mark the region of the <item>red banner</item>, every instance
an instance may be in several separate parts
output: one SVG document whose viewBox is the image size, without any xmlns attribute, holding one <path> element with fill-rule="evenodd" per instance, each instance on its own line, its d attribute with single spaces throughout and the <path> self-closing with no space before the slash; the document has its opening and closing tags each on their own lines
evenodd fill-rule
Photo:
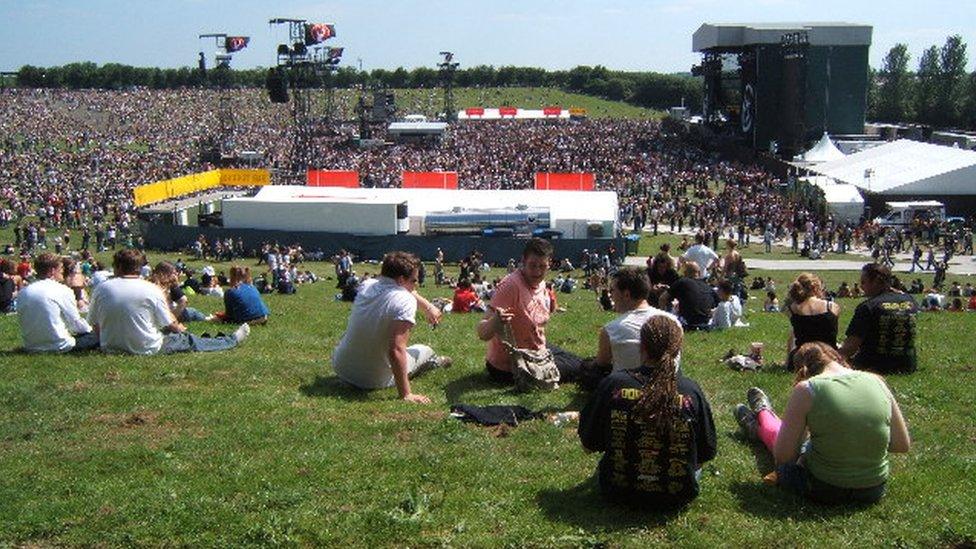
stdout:
<svg viewBox="0 0 976 549">
<path fill-rule="evenodd" d="M 469 108 L 465 109 L 465 113 L 469 116 L 483 116 L 486 109 L 479 107 L 476 108 Z"/>
<path fill-rule="evenodd" d="M 510 116 L 514 117 L 517 113 L 517 108 L 513 107 L 499 107 L 499 115 L 503 117 L 506 116 Z"/>
<path fill-rule="evenodd" d="M 305 45 L 309 46 L 320 43 L 336 36 L 336 33 L 334 25 L 321 23 L 307 23 L 305 26 Z"/>
<path fill-rule="evenodd" d="M 561 107 L 556 106 L 554 107 L 544 107 L 543 112 L 544 116 L 557 116 L 561 115 L 562 111 Z"/>
<path fill-rule="evenodd" d="M 308 170 L 307 175 L 307 186 L 326 187 L 341 187 L 356 188 L 360 187 L 359 174 L 357 171 L 325 170 Z"/>
<path fill-rule="evenodd" d="M 403 188 L 425 188 L 448 189 L 458 189 L 458 177 L 457 172 L 412 172 L 406 171 L 402 173 L 403 183 Z"/>
<path fill-rule="evenodd" d="M 540 172 L 535 174 L 535 190 L 561 190 L 584 191 L 592 191 L 595 187 L 595 175 L 592 173 L 554 173 Z"/>
</svg>

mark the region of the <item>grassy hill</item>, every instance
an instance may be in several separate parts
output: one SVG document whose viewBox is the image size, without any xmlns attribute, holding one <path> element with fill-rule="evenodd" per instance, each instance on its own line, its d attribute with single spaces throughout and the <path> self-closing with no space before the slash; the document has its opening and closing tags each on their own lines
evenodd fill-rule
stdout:
<svg viewBox="0 0 976 549">
<path fill-rule="evenodd" d="M 755 374 L 734 373 L 715 361 L 731 347 L 744 351 L 752 341 L 765 341 L 769 362 L 783 362 L 788 323 L 784 315 L 759 313 L 758 298 L 747 302 L 749 328 L 686 335 L 683 364 L 686 373 L 700 382 L 713 406 L 719 437 L 719 457 L 705 466 L 702 496 L 681 514 L 650 514 L 609 506 L 599 499 L 592 476 L 598 457 L 581 451 L 573 426 L 559 427 L 536 420 L 510 430 L 487 429 L 460 423 L 448 415 L 450 403 L 522 404 L 534 409 L 579 409 L 587 397 L 570 384 L 551 394 L 517 394 L 488 382 L 484 373 L 484 346 L 473 334 L 478 315 L 448 315 L 436 330 L 419 324 L 411 338 L 455 357 L 454 367 L 416 379 L 414 389 L 433 398 L 429 407 L 398 402 L 393 390 L 363 393 L 344 387 L 331 372 L 329 355 L 343 333 L 350 304 L 334 301 L 334 280 L 301 287 L 297 296 L 267 296 L 273 317 L 241 347 L 225 353 L 146 357 L 110 356 L 29 356 L 12 351 L 20 344 L 16 316 L 0 316 L 0 545 L 132 545 L 555 546 L 804 546 L 948 546 L 976 539 L 976 436 L 973 353 L 967 342 L 976 327 L 974 314 L 927 313 L 919 316 L 920 372 L 888 379 L 906 414 L 915 444 L 911 454 L 893 457 L 889 493 L 880 504 L 866 508 L 821 508 L 762 485 L 757 465 L 765 463 L 760 451 L 739 439 L 730 411 L 752 384 L 766 388 L 778 409 L 783 406 L 793 376 L 774 367 Z M 548 331 L 551 341 L 583 355 L 595 355 L 597 329 L 613 316 L 600 310 L 591 292 L 559 294 L 566 311 L 553 317 Z M 210 313 L 222 308 L 218 298 L 192 296 L 190 304 Z M 843 299 L 841 325 L 846 326 L 857 301 Z M 824 274 L 831 289 L 855 273 L 830 273 Z M 223 327 L 197 322 L 190 330 L 214 333 Z M 448 296 L 449 290 L 427 284 L 426 296 Z M 768 273 L 785 289 L 793 273 Z M 308 264 L 323 277 L 332 274 L 331 264 Z M 377 272 L 376 265 L 360 265 L 356 270 Z"/>
</svg>

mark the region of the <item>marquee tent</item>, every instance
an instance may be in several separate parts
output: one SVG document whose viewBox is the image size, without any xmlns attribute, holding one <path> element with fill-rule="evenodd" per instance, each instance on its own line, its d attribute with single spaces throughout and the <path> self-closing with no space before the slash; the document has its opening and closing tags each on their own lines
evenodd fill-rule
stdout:
<svg viewBox="0 0 976 549">
<path fill-rule="evenodd" d="M 811 163 L 818 163 L 836 160 L 845 158 L 845 154 L 836 147 L 825 131 L 822 138 L 812 147 L 802 155 L 801 159 L 806 162 Z"/>
<path fill-rule="evenodd" d="M 835 160 L 806 166 L 809 171 L 831 178 L 839 182 L 853 185 L 868 192 L 883 195 L 905 196 L 918 195 L 976 195 L 976 152 L 908 140 L 897 140 Z"/>
<path fill-rule="evenodd" d="M 857 222 L 864 210 L 864 199 L 856 186 L 848 184 L 840 184 L 827 177 L 821 176 L 813 176 L 800 179 L 815 185 L 823 190 L 829 213 L 839 222 Z"/>
</svg>

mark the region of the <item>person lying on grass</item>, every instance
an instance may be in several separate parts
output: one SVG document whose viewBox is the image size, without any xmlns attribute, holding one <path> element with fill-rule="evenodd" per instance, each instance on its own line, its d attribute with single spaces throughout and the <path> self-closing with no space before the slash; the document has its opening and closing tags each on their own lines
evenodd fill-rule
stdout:
<svg viewBox="0 0 976 549">
<path fill-rule="evenodd" d="M 739 404 L 733 413 L 747 439 L 761 441 L 773 455 L 777 467 L 776 474 L 768 478 L 783 488 L 824 504 L 875 503 L 885 494 L 889 471 L 888 453 L 908 453 L 911 443 L 907 427 L 895 398 L 881 377 L 871 373 L 849 369 L 838 351 L 824 342 L 810 342 L 801 346 L 794 355 L 796 382 L 790 395 L 782 420 L 776 415 L 768 398 L 761 389 L 754 387 L 747 392 L 748 405 Z"/>
<path fill-rule="evenodd" d="M 602 381 L 581 413 L 578 431 L 582 445 L 587 451 L 604 452 L 597 469 L 600 490 L 609 500 L 649 508 L 678 508 L 693 500 L 700 492 L 701 464 L 714 458 L 717 450 L 717 440 L 710 404 L 696 382 L 683 376 L 676 366 L 683 342 L 682 328 L 672 317 L 655 314 L 640 329 L 641 368 L 615 371 Z"/>
<path fill-rule="evenodd" d="M 417 292 L 419 261 L 415 255 L 401 251 L 386 253 L 382 261 L 380 276 L 364 281 L 352 306 L 346 330 L 339 344 L 333 352 L 333 369 L 339 378 L 360 389 L 378 389 L 396 386 L 401 400 L 425 404 L 431 402 L 427 396 L 412 392 L 410 378 L 433 368 L 451 366 L 450 357 L 437 355 L 430 346 L 420 344 L 408 345 L 418 306 L 422 307 L 429 322 L 436 326 L 441 317 L 441 311 Z"/>
</svg>

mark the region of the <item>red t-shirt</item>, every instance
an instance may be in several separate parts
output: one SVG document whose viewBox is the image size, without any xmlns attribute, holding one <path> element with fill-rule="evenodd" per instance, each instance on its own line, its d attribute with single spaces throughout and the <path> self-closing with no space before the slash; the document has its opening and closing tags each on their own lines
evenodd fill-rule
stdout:
<svg viewBox="0 0 976 549">
<path fill-rule="evenodd" d="M 472 288 L 457 288 L 454 294 L 452 306 L 452 312 L 463 313 L 470 312 L 479 299 Z"/>
</svg>

